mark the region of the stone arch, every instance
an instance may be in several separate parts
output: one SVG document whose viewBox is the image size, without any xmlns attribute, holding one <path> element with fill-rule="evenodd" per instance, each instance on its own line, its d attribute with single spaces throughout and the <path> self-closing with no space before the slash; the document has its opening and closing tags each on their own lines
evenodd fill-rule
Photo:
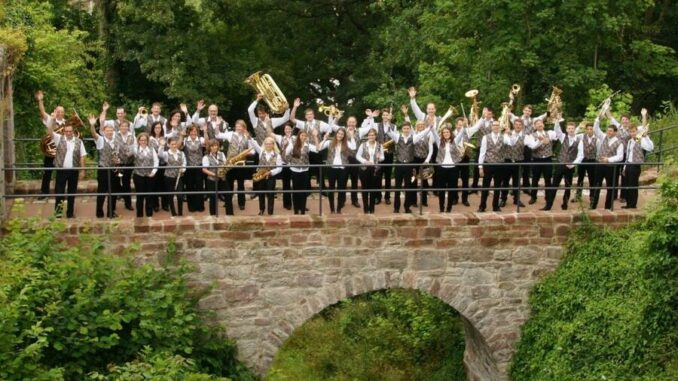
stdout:
<svg viewBox="0 0 678 381">
<path fill-rule="evenodd" d="M 506 379 L 493 353 L 493 349 L 488 344 L 486 337 L 494 334 L 492 329 L 483 325 L 483 318 L 487 315 L 481 311 L 482 305 L 468 298 L 473 296 L 465 293 L 464 286 L 443 285 L 439 276 L 421 277 L 413 273 L 402 273 L 395 271 L 375 271 L 375 272 L 353 275 L 316 289 L 279 317 L 268 333 L 263 338 L 261 357 L 256 365 L 262 374 L 267 370 L 280 347 L 294 330 L 326 308 L 342 300 L 377 291 L 388 289 L 414 289 L 433 296 L 456 310 L 460 315 L 464 324 L 465 342 L 464 362 L 469 380 L 493 381 Z"/>
</svg>

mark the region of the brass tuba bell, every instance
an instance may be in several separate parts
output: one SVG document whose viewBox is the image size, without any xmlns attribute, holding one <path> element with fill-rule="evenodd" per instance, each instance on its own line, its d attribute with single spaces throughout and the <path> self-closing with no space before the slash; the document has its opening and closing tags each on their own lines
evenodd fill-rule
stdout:
<svg viewBox="0 0 678 381">
<path fill-rule="evenodd" d="M 282 92 L 269 74 L 264 74 L 260 71 L 258 71 L 249 76 L 245 81 L 245 83 L 253 87 L 258 94 L 262 94 L 265 101 L 273 113 L 280 114 L 284 112 L 287 104 L 287 100 Z"/>
<path fill-rule="evenodd" d="M 473 89 L 466 92 L 465 96 L 472 99 L 472 102 L 470 110 L 468 123 L 471 126 L 475 125 L 479 118 L 480 111 L 479 107 L 479 103 L 477 99 L 477 95 L 479 94 L 479 90 Z"/>
<path fill-rule="evenodd" d="M 78 129 L 84 125 L 83 121 L 81 119 L 75 110 L 74 110 L 70 118 L 64 122 L 64 125 L 55 128 L 54 132 L 58 134 L 63 134 L 64 127 L 68 126 L 72 126 L 74 131 L 73 132 L 75 137 L 80 138 L 81 135 Z M 48 157 L 52 158 L 56 157 L 56 146 L 53 141 L 51 134 L 46 134 L 41 138 L 40 145 L 40 149 L 43 154 Z"/>
</svg>

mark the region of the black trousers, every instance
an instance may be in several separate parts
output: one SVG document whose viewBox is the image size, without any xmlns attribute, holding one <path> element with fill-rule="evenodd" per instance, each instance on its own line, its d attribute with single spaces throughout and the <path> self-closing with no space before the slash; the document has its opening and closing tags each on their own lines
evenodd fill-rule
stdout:
<svg viewBox="0 0 678 381">
<path fill-rule="evenodd" d="M 501 189 L 501 200 L 506 201 L 508 198 L 509 188 L 509 184 L 513 185 L 512 186 L 511 192 L 513 196 L 514 203 L 517 203 L 519 195 L 518 186 L 520 182 L 520 170 L 519 166 L 516 161 L 509 159 L 505 159 L 504 162 L 507 163 L 513 163 L 510 165 L 506 165 L 502 167 L 503 177 L 501 183 L 501 187 L 506 189 Z"/>
<path fill-rule="evenodd" d="M 108 196 L 104 194 L 109 192 L 114 193 L 119 192 L 119 180 L 116 178 L 117 174 L 113 170 L 107 169 L 97 169 L 97 193 L 99 194 L 96 198 L 96 215 L 100 218 L 104 216 L 104 211 L 103 206 L 106 198 L 108 198 L 107 216 L 112 218 L 112 214 L 116 211 L 116 196 Z"/>
<path fill-rule="evenodd" d="M 559 164 L 555 166 L 555 170 L 553 175 L 552 186 L 555 187 L 560 187 L 560 184 L 563 179 L 565 180 L 565 190 L 563 198 L 562 204 L 566 209 L 570 197 L 575 167 L 569 168 L 563 164 Z M 552 207 L 555 197 L 556 197 L 557 189 L 547 190 L 546 205 L 548 208 Z"/>
<path fill-rule="evenodd" d="M 532 170 L 532 166 L 528 165 L 523 165 L 521 170 L 522 174 L 522 181 L 523 187 L 526 191 L 530 187 L 530 183 Z M 524 158 L 520 162 L 525 164 L 533 162 L 532 155 L 532 150 L 528 146 L 524 146 L 523 156 Z M 530 190 L 526 192 L 531 194 Z"/>
<path fill-rule="evenodd" d="M 438 193 L 439 203 L 439 210 L 442 214 L 443 211 L 451 211 L 455 194 L 457 198 L 458 191 L 451 189 L 457 187 L 459 172 L 457 167 L 445 168 L 447 167 L 437 167 L 436 170 L 437 174 L 436 178 L 437 182 L 437 187 L 443 189 L 449 189 L 446 191 L 441 191 Z M 447 192 L 447 207 L 445 207 L 445 195 Z"/>
<path fill-rule="evenodd" d="M 206 189 L 209 202 L 209 213 L 213 216 L 217 214 L 217 210 L 218 196 L 214 191 L 220 192 L 225 189 L 225 185 L 224 181 L 218 180 L 220 181 L 213 181 L 206 177 Z"/>
<path fill-rule="evenodd" d="M 413 167 L 407 166 L 395 167 L 395 183 L 394 187 L 395 191 L 394 198 L 394 212 L 400 212 L 401 201 L 400 200 L 400 193 L 402 189 L 405 193 L 404 202 L 404 206 L 405 212 L 410 212 L 410 208 L 412 204 L 413 194 L 412 179 L 411 181 Z"/>
<path fill-rule="evenodd" d="M 502 176 L 501 166 L 488 164 L 484 164 L 483 169 L 484 175 L 482 185 L 480 208 L 485 210 L 491 182 L 494 189 L 493 193 L 492 206 L 493 210 L 499 209 L 499 203 L 500 191 L 497 189 L 501 187 Z"/>
<path fill-rule="evenodd" d="M 415 168 L 414 167 L 416 175 L 414 183 L 413 181 L 412 187 L 418 189 L 420 188 L 418 182 L 421 181 L 422 183 L 422 189 L 420 199 L 423 205 L 427 205 L 428 197 L 428 190 L 430 187 L 428 179 L 419 179 L 420 173 L 423 166 L 419 166 Z M 423 165 L 425 158 L 417 158 L 415 157 L 413 161 L 414 163 L 418 163 Z M 417 204 L 417 193 L 413 193 L 413 198 L 411 202 L 412 206 Z M 433 181 L 435 185 L 437 176 L 438 175 L 434 175 Z"/>
<path fill-rule="evenodd" d="M 347 173 L 345 168 L 337 168 L 331 167 L 326 169 L 329 184 L 328 193 L 329 203 L 331 212 L 341 212 L 346 200 L 346 195 Z M 335 196 L 338 198 L 335 204 Z"/>
<path fill-rule="evenodd" d="M 394 160 L 394 154 L 391 152 L 385 152 L 384 155 L 384 159 L 380 165 L 379 177 L 377 180 L 377 189 L 385 189 L 384 194 L 384 200 L 390 200 L 390 194 L 389 190 L 392 189 L 392 184 L 391 182 L 393 174 L 393 167 L 389 164 L 393 164 Z M 382 199 L 381 191 L 377 196 L 377 203 Z M 382 182 L 382 177 L 383 179 L 383 185 Z"/>
<path fill-rule="evenodd" d="M 170 211 L 172 216 L 183 216 L 183 198 L 181 194 L 176 193 L 174 194 L 169 194 Z M 177 184 L 175 177 L 169 177 L 165 176 L 164 179 L 165 188 L 165 192 L 181 192 L 183 189 L 183 184 L 184 180 L 182 175 L 175 189 L 175 184 Z"/>
<path fill-rule="evenodd" d="M 226 209 L 228 215 L 233 215 L 233 192 L 236 188 L 233 184 L 237 185 L 237 191 L 239 191 L 237 198 L 238 208 L 242 210 L 245 208 L 246 196 L 244 192 L 245 188 L 244 183 L 249 169 L 241 168 L 232 168 L 226 175 Z"/>
<path fill-rule="evenodd" d="M 167 164 L 160 164 L 158 170 L 153 178 L 152 191 L 159 193 L 164 192 L 164 175 L 165 169 L 162 167 Z M 162 206 L 163 209 L 169 209 L 169 196 L 163 195 L 161 196 L 151 196 L 151 200 L 154 209 L 158 209 Z"/>
<path fill-rule="evenodd" d="M 201 168 L 187 168 L 184 177 L 186 191 L 195 192 L 200 192 L 204 191 L 203 186 L 204 180 L 204 176 Z M 188 212 L 199 212 L 204 211 L 204 194 L 200 193 L 196 194 L 191 194 L 187 195 Z"/>
<path fill-rule="evenodd" d="M 270 177 L 267 179 L 263 179 L 257 183 L 257 189 L 262 191 L 266 191 L 270 193 L 258 193 L 259 204 L 259 208 L 260 212 L 264 212 L 265 209 L 269 215 L 272 215 L 274 211 L 274 205 L 275 193 L 274 193 L 276 181 L 274 177 Z"/>
<path fill-rule="evenodd" d="M 473 168 L 473 175 L 472 184 L 472 188 L 478 188 L 479 180 L 480 176 L 479 175 L 479 166 L 477 165 L 476 164 Z M 476 156 L 475 163 L 477 163 L 478 162 L 479 152 L 478 150 L 478 156 Z M 479 140 L 480 141 L 483 139 Z"/>
<path fill-rule="evenodd" d="M 374 213 L 376 200 L 379 195 L 380 191 L 366 191 L 370 189 L 379 189 L 377 184 L 381 177 L 380 168 L 375 166 L 369 166 L 364 169 L 360 169 L 360 178 L 362 190 L 363 209 L 364 213 Z"/>
<path fill-rule="evenodd" d="M 595 159 L 585 159 L 581 162 L 584 163 L 577 166 L 577 173 L 578 171 L 576 198 L 578 199 L 581 198 L 582 191 L 585 177 L 588 179 L 589 187 L 593 186 L 595 179 L 595 168 L 596 166 L 592 164 L 597 162 Z M 593 200 L 592 199 L 592 191 L 589 192 L 589 201 Z"/>
<path fill-rule="evenodd" d="M 133 174 L 133 178 L 136 194 L 136 217 L 144 217 L 144 210 L 147 217 L 152 217 L 153 213 L 153 203 L 151 195 L 144 195 L 141 193 L 152 193 L 157 173 L 153 177 L 141 176 L 137 174 Z"/>
<path fill-rule="evenodd" d="M 282 170 L 279 176 L 282 182 L 283 187 L 282 187 L 285 192 L 291 190 L 291 170 L 286 165 Z M 288 210 L 292 208 L 292 195 L 289 193 L 283 193 L 283 207 Z"/>
<path fill-rule="evenodd" d="M 119 182 L 119 189 L 121 193 L 127 193 L 129 195 L 117 196 L 123 199 L 126 207 L 132 207 L 131 195 L 129 193 L 131 193 L 131 182 L 133 171 L 132 167 L 123 167 L 119 170 L 122 174 L 122 177 L 114 176 L 114 181 Z"/>
<path fill-rule="evenodd" d="M 596 166 L 595 177 L 595 186 L 601 188 L 594 190 L 594 194 L 591 206 L 592 209 L 597 208 L 599 198 L 602 188 L 603 181 L 605 181 L 606 189 L 605 209 L 611 209 L 614 195 L 617 185 L 616 181 L 617 175 L 617 167 L 612 165 L 605 165 L 603 164 Z"/>
<path fill-rule="evenodd" d="M 360 168 L 356 166 L 346 168 L 347 174 L 347 184 L 349 179 L 351 183 L 351 188 L 352 192 L 350 192 L 350 198 L 352 203 L 357 203 L 358 201 L 359 178 Z M 356 158 L 351 156 L 349 159 L 349 164 L 359 164 Z"/>
<path fill-rule="evenodd" d="M 49 157 L 44 155 L 43 160 L 43 167 L 46 168 L 43 172 L 41 187 L 41 193 L 44 195 L 48 195 L 50 192 L 50 184 L 52 176 L 52 172 L 53 172 L 51 168 L 54 168 L 54 158 Z"/>
<path fill-rule="evenodd" d="M 308 195 L 308 191 L 310 188 L 310 182 L 309 171 L 296 172 L 291 171 L 292 186 L 294 191 L 305 191 L 303 192 L 297 192 L 293 193 L 293 206 L 295 214 L 305 214 Z"/>
<path fill-rule="evenodd" d="M 625 193 L 627 204 L 626 206 L 630 208 L 637 208 L 638 193 L 639 179 L 641 171 L 641 167 L 640 164 L 627 164 L 625 168 L 625 172 L 626 186 L 633 188 L 627 188 Z"/>
<path fill-rule="evenodd" d="M 74 218 L 74 207 L 75 195 L 77 192 L 78 179 L 79 171 L 75 169 L 67 169 L 65 170 L 57 170 L 56 176 L 55 193 L 58 194 L 68 194 L 68 197 L 60 196 L 56 196 L 55 208 L 55 212 L 58 216 L 62 214 L 62 204 L 65 197 L 67 200 L 67 205 L 66 218 Z"/>
<path fill-rule="evenodd" d="M 533 189 L 530 191 L 531 199 L 537 199 L 537 189 L 539 185 L 539 180 L 542 176 L 544 178 L 545 186 L 547 188 L 551 186 L 552 174 L 552 165 L 534 165 L 531 170 L 532 172 L 532 185 Z M 552 162 L 551 158 L 539 158 L 533 157 L 532 160 L 535 163 L 550 163 Z"/>
<path fill-rule="evenodd" d="M 469 192 L 468 190 L 469 184 L 470 166 L 467 165 L 457 166 L 458 175 L 458 179 L 461 179 L 461 186 L 462 190 L 461 192 L 462 198 L 462 202 L 468 202 L 468 198 Z M 458 201 L 458 192 L 454 191 L 452 197 L 453 195 L 453 204 L 456 204 Z M 467 164 L 471 161 L 468 156 L 464 156 L 460 162 L 461 163 Z M 453 185 L 458 188 L 458 181 Z"/>
</svg>

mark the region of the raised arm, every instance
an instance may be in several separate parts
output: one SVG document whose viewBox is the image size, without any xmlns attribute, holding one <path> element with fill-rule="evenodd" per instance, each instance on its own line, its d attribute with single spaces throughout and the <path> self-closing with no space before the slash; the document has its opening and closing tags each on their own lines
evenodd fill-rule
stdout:
<svg viewBox="0 0 678 381">
<path fill-rule="evenodd" d="M 290 111 L 289 106 L 286 102 L 285 105 L 285 111 L 282 117 L 271 118 L 271 124 L 273 128 L 279 127 L 280 126 L 287 122 L 290 118 Z"/>
<path fill-rule="evenodd" d="M 294 101 L 292 111 L 291 109 L 290 115 L 290 119 L 295 125 L 296 126 L 298 121 L 296 118 L 296 113 L 298 108 L 301 104 L 300 98 L 296 98 Z"/>
<path fill-rule="evenodd" d="M 428 143 L 428 154 L 424 162 L 425 163 L 427 164 L 430 163 L 433 151 L 433 138 L 427 135 Z"/>
<path fill-rule="evenodd" d="M 562 131 L 560 124 L 560 121 L 555 121 L 554 128 L 555 133 L 557 140 L 559 140 L 562 144 L 566 136 Z"/>
<path fill-rule="evenodd" d="M 88 119 L 90 126 L 90 131 L 91 135 L 95 141 L 100 139 L 98 138 L 101 136 L 97 133 L 96 128 L 96 122 L 97 120 L 94 114 L 90 114 L 88 115 Z"/>
<path fill-rule="evenodd" d="M 49 115 L 46 111 L 44 105 L 44 95 L 42 91 L 38 90 L 35 95 L 35 97 L 37 101 L 41 119 L 44 124 L 48 117 L 49 119 Z"/>
<path fill-rule="evenodd" d="M 108 102 L 104 102 L 102 106 L 102 110 L 99 117 L 100 124 L 100 128 L 103 128 L 106 122 L 106 117 L 109 106 Z"/>
<path fill-rule="evenodd" d="M 415 88 L 411 86 L 408 90 L 408 93 L 410 97 L 410 106 L 417 120 L 424 120 L 426 115 L 422 111 L 418 105 L 416 101 L 416 96 L 417 92 Z"/>
<path fill-rule="evenodd" d="M 594 122 L 594 132 L 597 138 L 602 141 L 605 137 L 605 134 L 601 131 L 600 126 L 600 118 L 598 117 L 597 116 Z"/>
</svg>

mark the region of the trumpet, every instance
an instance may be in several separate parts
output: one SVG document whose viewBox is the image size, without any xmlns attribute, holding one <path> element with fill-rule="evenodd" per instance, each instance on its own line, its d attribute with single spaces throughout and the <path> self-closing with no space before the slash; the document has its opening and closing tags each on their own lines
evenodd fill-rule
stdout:
<svg viewBox="0 0 678 381">
<path fill-rule="evenodd" d="M 319 112 L 323 113 L 328 117 L 336 118 L 341 115 L 343 111 L 339 109 L 334 105 L 320 105 L 318 109 Z"/>
<path fill-rule="evenodd" d="M 223 179 L 230 170 L 235 166 L 241 166 L 245 165 L 246 161 L 246 157 L 253 151 L 253 148 L 248 148 L 240 153 L 232 156 L 226 160 L 224 164 L 218 168 L 217 173 L 218 177 Z"/>
<path fill-rule="evenodd" d="M 270 169 L 263 168 L 259 168 L 253 175 L 252 179 L 255 183 L 265 179 L 270 175 L 271 171 Z"/>
<path fill-rule="evenodd" d="M 469 118 L 469 125 L 472 126 L 478 121 L 479 117 L 479 106 L 480 102 L 477 101 L 477 96 L 480 91 L 473 89 L 466 92 L 465 96 L 472 99 L 472 101 Z"/>
</svg>

